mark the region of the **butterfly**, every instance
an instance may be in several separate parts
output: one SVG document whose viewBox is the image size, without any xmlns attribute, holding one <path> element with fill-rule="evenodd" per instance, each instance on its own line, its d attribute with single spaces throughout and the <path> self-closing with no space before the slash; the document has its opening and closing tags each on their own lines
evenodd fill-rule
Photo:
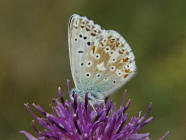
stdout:
<svg viewBox="0 0 186 140">
<path fill-rule="evenodd" d="M 73 101 L 74 94 L 78 94 L 77 95 L 78 100 L 83 101 L 87 92 L 88 94 L 88 99 L 91 104 L 92 105 L 104 103 L 104 99 L 107 97 L 120 87 L 124 85 L 135 73 L 136 69 L 135 58 L 131 48 L 123 37 L 117 32 L 113 30 L 107 30 L 103 29 L 100 25 L 96 24 L 91 20 L 85 17 L 75 14 L 73 14 L 70 19 L 68 29 L 68 35 L 69 55 L 70 59 L 71 71 L 75 86 L 75 88 L 71 90 L 70 97 Z"/>
</svg>

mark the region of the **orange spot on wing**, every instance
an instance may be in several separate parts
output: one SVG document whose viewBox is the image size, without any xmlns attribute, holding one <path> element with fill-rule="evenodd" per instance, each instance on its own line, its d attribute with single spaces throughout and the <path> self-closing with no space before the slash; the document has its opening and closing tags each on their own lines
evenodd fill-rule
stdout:
<svg viewBox="0 0 186 140">
<path fill-rule="evenodd" d="M 110 47 L 113 51 L 115 47 L 115 46 L 111 44 L 110 43 Z"/>
<path fill-rule="evenodd" d="M 92 46 L 93 53 L 94 55 L 95 51 L 96 46 Z"/>
<path fill-rule="evenodd" d="M 131 71 L 128 69 L 125 70 L 126 73 L 130 73 Z"/>
<path fill-rule="evenodd" d="M 119 45 L 119 43 L 117 42 L 115 44 L 117 48 Z"/>
<path fill-rule="evenodd" d="M 90 31 L 90 29 L 88 28 L 86 28 L 86 31 Z"/>
<path fill-rule="evenodd" d="M 96 34 L 95 33 L 91 33 L 92 36 L 96 36 Z"/>
<path fill-rule="evenodd" d="M 112 43 L 116 40 L 112 40 L 111 38 L 110 42 Z"/>
<path fill-rule="evenodd" d="M 122 54 L 123 54 L 123 51 L 119 50 L 119 53 Z"/>
<path fill-rule="evenodd" d="M 126 74 L 125 73 L 124 78 L 127 78 L 128 76 L 128 74 Z"/>
<path fill-rule="evenodd" d="M 128 60 L 128 57 L 127 57 L 122 60 L 125 62 L 129 61 Z"/>
</svg>

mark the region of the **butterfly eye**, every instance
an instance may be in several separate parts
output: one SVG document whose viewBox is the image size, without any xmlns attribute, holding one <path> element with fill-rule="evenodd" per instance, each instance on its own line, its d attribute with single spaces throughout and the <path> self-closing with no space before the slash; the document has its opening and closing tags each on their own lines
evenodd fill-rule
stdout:
<svg viewBox="0 0 186 140">
<path fill-rule="evenodd" d="M 100 54 L 96 54 L 95 56 L 95 60 L 96 58 L 97 60 L 100 58 Z"/>
<path fill-rule="evenodd" d="M 106 53 L 110 51 L 110 47 L 108 46 L 106 47 L 104 48 L 106 49 L 104 49 Z"/>
<path fill-rule="evenodd" d="M 85 75 L 86 78 L 90 78 L 91 76 L 90 72 L 86 72 Z"/>
<path fill-rule="evenodd" d="M 92 61 L 89 60 L 87 63 L 87 67 L 91 67 L 92 65 Z"/>
</svg>

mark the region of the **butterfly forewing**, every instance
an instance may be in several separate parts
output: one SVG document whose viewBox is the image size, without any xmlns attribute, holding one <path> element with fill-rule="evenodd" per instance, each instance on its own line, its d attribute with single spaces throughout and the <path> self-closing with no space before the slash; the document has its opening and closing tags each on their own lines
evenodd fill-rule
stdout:
<svg viewBox="0 0 186 140">
<path fill-rule="evenodd" d="M 77 88 L 79 87 L 86 92 L 86 91 L 90 90 L 99 97 L 103 98 L 111 94 L 115 90 L 123 85 L 134 75 L 136 68 L 135 62 L 135 58 L 131 49 L 129 45 L 121 35 L 115 31 L 109 30 L 103 30 L 100 26 L 93 23 L 93 21 L 87 19 L 87 18 L 74 15 L 71 20 L 69 30 L 69 39 L 71 68 L 73 77 Z M 78 52 L 82 50 L 82 53 Z"/>
<path fill-rule="evenodd" d="M 86 17 L 82 17 L 78 15 L 75 14 L 71 17 L 68 30 L 68 36 L 69 50 L 70 62 L 71 66 L 71 70 L 74 81 L 76 88 L 81 87 L 80 76 L 85 66 L 85 60 L 88 54 L 90 48 L 94 42 L 96 38 L 98 38 L 101 31 L 100 27 L 98 25 L 94 25 L 93 21 L 88 20 Z"/>
</svg>

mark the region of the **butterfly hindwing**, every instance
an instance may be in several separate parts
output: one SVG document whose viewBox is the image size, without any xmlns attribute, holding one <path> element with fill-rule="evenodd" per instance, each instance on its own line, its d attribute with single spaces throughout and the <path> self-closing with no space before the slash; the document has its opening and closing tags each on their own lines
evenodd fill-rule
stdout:
<svg viewBox="0 0 186 140">
<path fill-rule="evenodd" d="M 92 45 L 90 50 L 89 51 L 85 61 L 86 66 L 84 68 L 83 72 L 81 76 L 82 80 L 81 81 L 85 88 L 86 89 L 92 89 L 96 92 L 95 93 L 104 95 L 104 97 L 108 96 L 110 94 L 115 90 L 125 84 L 135 72 L 136 67 L 135 64 L 135 58 L 131 49 L 127 42 L 125 41 L 123 37 L 116 32 L 115 31 L 111 31 L 103 30 L 100 39 L 95 41 L 94 45 Z"/>
</svg>

